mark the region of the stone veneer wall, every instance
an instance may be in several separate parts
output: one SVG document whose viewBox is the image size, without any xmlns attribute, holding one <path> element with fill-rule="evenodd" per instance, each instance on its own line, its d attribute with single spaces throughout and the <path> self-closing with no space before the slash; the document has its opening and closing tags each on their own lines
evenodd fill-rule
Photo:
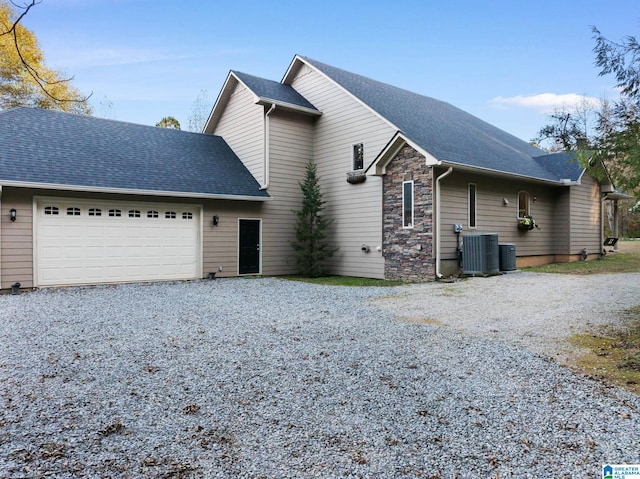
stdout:
<svg viewBox="0 0 640 479">
<path fill-rule="evenodd" d="M 435 259 L 433 255 L 433 168 L 425 166 L 426 158 L 406 144 L 387 166 L 383 182 L 383 256 L 385 260 L 385 279 L 412 282 L 430 281 L 435 279 Z M 402 183 L 409 180 L 414 180 L 414 228 L 402 228 Z"/>
</svg>

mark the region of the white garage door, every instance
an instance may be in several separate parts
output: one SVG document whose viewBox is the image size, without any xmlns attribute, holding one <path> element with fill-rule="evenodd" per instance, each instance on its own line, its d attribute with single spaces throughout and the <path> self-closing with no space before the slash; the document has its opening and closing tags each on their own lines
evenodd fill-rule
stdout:
<svg viewBox="0 0 640 479">
<path fill-rule="evenodd" d="M 188 205 L 173 205 L 64 199 L 41 198 L 36 201 L 36 252 L 35 256 L 36 284 L 40 286 L 109 283 L 145 281 L 193 279 L 199 277 L 200 247 L 200 207 Z"/>
</svg>

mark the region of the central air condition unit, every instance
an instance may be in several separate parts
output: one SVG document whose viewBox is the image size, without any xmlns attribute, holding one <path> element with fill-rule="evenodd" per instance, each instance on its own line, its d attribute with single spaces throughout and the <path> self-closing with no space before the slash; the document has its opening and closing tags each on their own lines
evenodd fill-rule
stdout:
<svg viewBox="0 0 640 479">
<path fill-rule="evenodd" d="M 463 235 L 462 256 L 463 274 L 468 275 L 485 275 L 498 274 L 500 270 L 499 265 L 499 251 L 498 234 L 494 233 L 488 233 L 486 234 L 471 234 Z"/>
<path fill-rule="evenodd" d="M 516 245 L 509 243 L 499 244 L 499 252 L 500 258 L 499 262 L 500 266 L 500 271 L 516 271 Z"/>
</svg>

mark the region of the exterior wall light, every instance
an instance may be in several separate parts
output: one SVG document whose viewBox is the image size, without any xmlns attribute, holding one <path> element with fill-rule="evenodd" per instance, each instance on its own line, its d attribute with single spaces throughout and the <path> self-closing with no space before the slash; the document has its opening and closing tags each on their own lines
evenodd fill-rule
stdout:
<svg viewBox="0 0 640 479">
<path fill-rule="evenodd" d="M 9 214 L 10 212 L 10 219 L 12 222 L 16 222 L 17 212 L 15 208 L 11 208 Z"/>
<path fill-rule="evenodd" d="M 212 219 L 214 227 L 215 225 L 216 227 L 219 223 L 219 217 L 218 215 L 214 215 Z"/>
</svg>

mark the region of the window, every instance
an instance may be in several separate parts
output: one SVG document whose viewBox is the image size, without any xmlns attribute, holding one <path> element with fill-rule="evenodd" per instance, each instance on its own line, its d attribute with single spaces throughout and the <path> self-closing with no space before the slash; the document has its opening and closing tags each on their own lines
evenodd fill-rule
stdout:
<svg viewBox="0 0 640 479">
<path fill-rule="evenodd" d="M 121 217 L 122 213 L 121 210 L 117 209 L 110 209 L 108 213 L 109 217 Z"/>
<path fill-rule="evenodd" d="M 183 212 L 182 214 L 182 218 L 185 219 L 193 219 L 193 213 L 189 212 Z"/>
<path fill-rule="evenodd" d="M 59 213 L 59 208 L 54 206 L 48 206 L 44 208 L 44 214 L 47 215 L 58 215 Z"/>
<path fill-rule="evenodd" d="M 88 211 L 88 216 L 101 216 L 101 209 L 99 208 L 90 208 Z"/>
<path fill-rule="evenodd" d="M 129 210 L 128 213 L 128 217 L 133 218 L 138 218 L 141 216 L 141 212 L 138 210 Z"/>
<path fill-rule="evenodd" d="M 81 212 L 80 213 L 80 208 L 74 207 L 71 207 L 67 208 L 67 216 L 80 216 Z"/>
<path fill-rule="evenodd" d="M 156 211 L 148 211 L 147 214 L 147 218 L 158 218 L 158 212 Z"/>
<path fill-rule="evenodd" d="M 403 227 L 408 228 L 413 228 L 414 217 L 414 204 L 413 200 L 414 182 L 412 181 L 404 181 L 403 184 Z"/>
<path fill-rule="evenodd" d="M 520 191 L 518 194 L 518 217 L 522 218 L 529 215 L 529 193 L 525 191 Z"/>
<path fill-rule="evenodd" d="M 469 228 L 476 228 L 476 214 L 477 210 L 476 205 L 476 184 L 472 183 L 468 183 L 468 218 Z"/>
<path fill-rule="evenodd" d="M 165 218 L 170 219 L 175 219 L 176 217 L 176 212 L 171 211 L 167 211 L 166 213 L 165 211 Z"/>
<path fill-rule="evenodd" d="M 364 166 L 364 156 L 363 143 L 360 143 L 353 146 L 353 170 L 362 170 Z"/>
</svg>

